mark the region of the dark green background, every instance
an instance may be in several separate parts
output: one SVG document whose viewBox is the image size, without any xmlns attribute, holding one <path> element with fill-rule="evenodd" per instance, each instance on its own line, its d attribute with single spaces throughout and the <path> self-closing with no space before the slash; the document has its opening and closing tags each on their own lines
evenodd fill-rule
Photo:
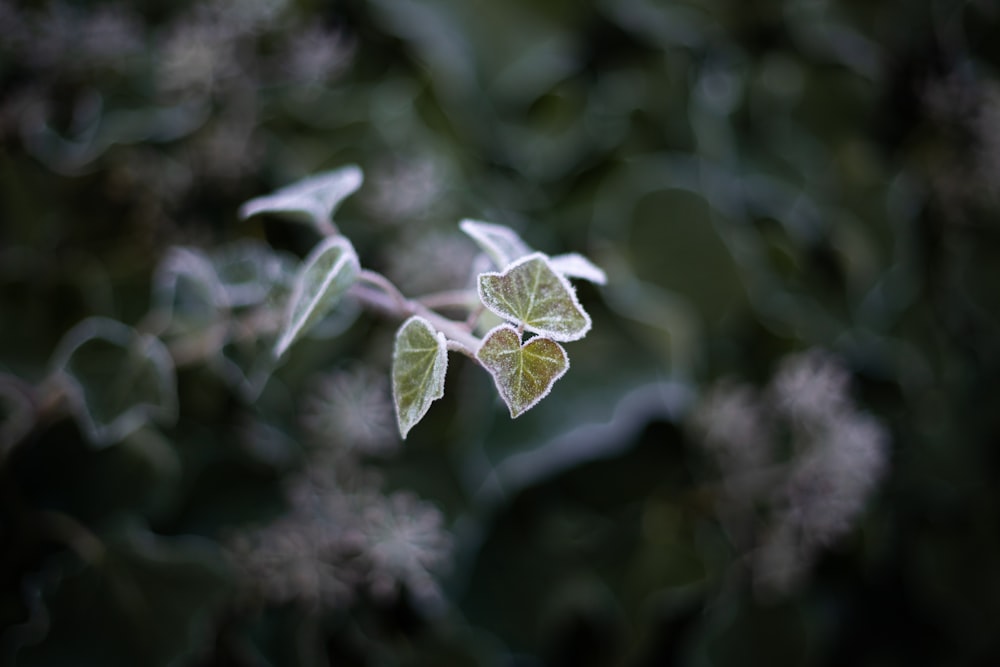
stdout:
<svg viewBox="0 0 1000 667">
<path fill-rule="evenodd" d="M 410 489 L 441 507 L 456 535 L 454 566 L 443 582 L 449 607 L 431 616 L 405 601 L 308 611 L 290 604 L 245 609 L 220 546 L 228 532 L 281 513 L 281 483 L 298 465 L 256 461 L 235 444 L 245 414 L 263 412 L 281 429 L 292 419 L 288 407 L 250 406 L 201 368 L 179 374 L 181 420 L 145 441 L 94 449 L 67 417 L 42 423 L 0 463 L 0 660 L 26 665 L 1000 665 L 1000 417 L 1000 6 L 990 1 L 657 1 L 291 0 L 263 24 L 234 38 L 229 64 L 206 90 L 164 85 L 164 46 L 199 16 L 197 7 L 147 0 L 129 5 L 136 43 L 122 59 L 101 60 L 81 28 L 101 3 L 4 2 L 0 7 L 0 370 L 38 387 L 61 336 L 83 317 L 102 314 L 134 325 L 148 308 L 152 268 L 171 244 L 213 247 L 249 236 L 302 256 L 316 239 L 307 231 L 269 219 L 238 222 L 239 203 L 312 173 L 355 162 L 367 181 L 337 216 L 367 266 L 382 270 L 435 234 L 455 234 L 463 216 L 508 224 L 545 252 L 583 252 L 609 272 L 609 286 L 579 288 L 595 327 L 586 340 L 568 346 L 573 367 L 544 403 L 510 422 L 485 375 L 454 355 L 446 393 L 385 468 L 390 487 Z M 802 587 L 776 600 L 756 596 L 705 495 L 714 469 L 682 422 L 687 402 L 725 376 L 763 385 L 784 355 L 811 348 L 828 349 L 850 370 L 856 404 L 880 419 L 891 434 L 890 470 L 851 533 L 825 551 Z M 277 374 L 294 396 L 310 372 L 359 359 L 387 369 L 393 324 L 364 316 L 337 341 L 304 345 Z M 337 32 L 354 48 L 346 68 L 309 83 L 282 68 L 280 57 L 317 26 Z M 109 553 L 100 569 L 86 564 L 39 526 L 50 515 L 67 516 L 100 537 Z M 378 203 L 410 179 L 430 179 L 432 195 L 401 213 Z M 523 471 L 493 489 L 485 473 L 513 464 Z M 137 607 L 121 604 L 122 580 L 147 601 Z M 235 24 L 240 3 L 220 3 L 223 24 Z"/>
</svg>

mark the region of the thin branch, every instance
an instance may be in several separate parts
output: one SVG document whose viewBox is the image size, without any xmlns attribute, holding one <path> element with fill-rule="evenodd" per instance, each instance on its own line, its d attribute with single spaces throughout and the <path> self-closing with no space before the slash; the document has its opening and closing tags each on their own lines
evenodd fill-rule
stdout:
<svg viewBox="0 0 1000 667">
<path fill-rule="evenodd" d="M 417 297 L 416 301 L 429 308 L 435 309 L 444 308 L 459 308 L 476 311 L 478 304 L 478 298 L 474 290 L 465 289 L 463 290 L 452 290 L 433 293 Z"/>
<path fill-rule="evenodd" d="M 481 346 L 481 340 L 472 334 L 464 324 L 444 317 L 435 312 L 430 310 L 419 304 L 413 303 L 416 308 L 416 314 L 428 320 L 437 330 L 442 332 L 448 338 L 468 349 L 467 355 L 475 359 L 474 353 Z"/>
<path fill-rule="evenodd" d="M 386 278 L 377 272 L 362 270 L 358 279 L 378 289 L 374 289 L 359 282 L 352 287 L 350 293 L 357 298 L 363 305 L 371 307 L 388 315 L 403 319 L 413 315 L 420 315 L 448 338 L 458 343 L 469 351 L 474 359 L 474 351 L 479 349 L 481 341 L 471 333 L 470 329 L 464 323 L 455 321 L 443 316 L 417 301 L 408 299 Z"/>
<path fill-rule="evenodd" d="M 325 237 L 334 237 L 340 235 L 338 228 L 329 220 L 319 216 L 313 215 L 313 220 L 318 231 Z"/>
<path fill-rule="evenodd" d="M 358 275 L 358 280 L 367 283 L 380 289 L 395 300 L 401 309 L 407 310 L 409 301 L 391 281 L 380 273 L 366 269 L 362 269 Z"/>
</svg>

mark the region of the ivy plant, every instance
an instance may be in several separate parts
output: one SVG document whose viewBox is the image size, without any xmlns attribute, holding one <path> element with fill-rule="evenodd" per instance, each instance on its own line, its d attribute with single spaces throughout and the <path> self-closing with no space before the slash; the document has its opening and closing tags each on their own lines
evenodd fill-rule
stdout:
<svg viewBox="0 0 1000 667">
<path fill-rule="evenodd" d="M 393 395 L 400 434 L 404 438 L 444 393 L 448 351 L 463 353 L 489 372 L 512 417 L 517 417 L 538 403 L 569 368 L 569 358 L 561 344 L 583 338 L 591 328 L 591 319 L 580 303 L 568 278 L 583 278 L 603 285 L 607 280 L 603 271 L 578 253 L 552 257 L 531 248 L 515 231 L 503 225 L 464 219 L 458 227 L 478 245 L 484 254 L 475 277 L 476 293 L 451 293 L 443 303 L 441 294 L 410 298 L 381 274 L 361 267 L 354 249 L 329 218 L 342 199 L 361 185 L 360 169 L 350 166 L 311 178 L 245 204 L 241 209 L 245 217 L 264 212 L 314 216 L 310 223 L 325 236 L 298 270 L 275 354 L 280 356 L 312 325 L 328 314 L 347 291 L 362 303 L 384 313 L 404 319 L 396 334 L 391 371 Z M 484 310 L 504 320 L 480 338 L 474 335 Z M 467 309 L 464 320 L 449 319 L 431 307 L 436 304 Z"/>
<path fill-rule="evenodd" d="M 332 220 L 343 200 L 362 186 L 363 174 L 352 165 L 311 177 L 245 203 L 239 211 L 243 219 L 266 213 L 310 225 L 320 240 L 301 262 L 264 244 L 243 239 L 213 253 L 190 247 L 171 247 L 154 273 L 150 312 L 134 327 L 106 318 L 89 318 L 67 333 L 52 359 L 52 379 L 87 437 L 98 446 L 113 444 L 153 422 L 170 425 L 177 417 L 176 367 L 203 363 L 249 401 L 255 400 L 276 368 L 300 339 L 330 335 L 350 324 L 361 306 L 400 321 L 392 352 L 391 385 L 399 431 L 403 439 L 444 393 L 449 352 L 462 353 L 490 374 L 500 397 L 514 419 L 535 406 L 570 368 L 564 344 L 584 338 L 592 324 L 569 279 L 577 278 L 605 284 L 605 272 L 579 254 L 549 256 L 530 247 L 515 231 L 505 226 L 476 220 L 462 220 L 458 227 L 481 249 L 466 289 L 408 297 L 383 274 L 363 267 L 353 245 Z"/>
</svg>

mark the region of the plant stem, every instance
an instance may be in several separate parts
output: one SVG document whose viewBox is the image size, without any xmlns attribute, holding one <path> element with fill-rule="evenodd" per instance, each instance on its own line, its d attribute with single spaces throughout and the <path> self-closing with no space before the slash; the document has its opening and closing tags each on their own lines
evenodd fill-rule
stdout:
<svg viewBox="0 0 1000 667">
<path fill-rule="evenodd" d="M 462 352 L 473 358 L 480 345 L 481 341 L 471 333 L 468 326 L 464 323 L 446 318 L 419 301 L 406 298 L 395 285 L 384 276 L 376 272 L 363 269 L 359 274 L 359 283 L 352 288 L 351 293 L 365 305 L 401 319 L 416 315 L 424 318 L 449 339 L 460 346 L 451 348 Z M 377 288 L 372 290 L 368 286 Z"/>
</svg>

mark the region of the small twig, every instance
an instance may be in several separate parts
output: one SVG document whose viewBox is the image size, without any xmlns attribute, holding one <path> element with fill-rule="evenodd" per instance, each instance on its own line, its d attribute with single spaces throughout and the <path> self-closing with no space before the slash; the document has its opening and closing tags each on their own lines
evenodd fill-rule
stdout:
<svg viewBox="0 0 1000 667">
<path fill-rule="evenodd" d="M 404 311 L 408 310 L 409 301 L 391 281 L 380 273 L 371 270 L 363 269 L 358 273 L 358 280 L 374 286 L 380 289 L 396 301 L 399 307 Z"/>
<path fill-rule="evenodd" d="M 339 235 L 340 233 L 337 227 L 332 222 L 327 219 L 314 215 L 313 219 L 319 232 L 325 237 L 334 237 Z"/>
<path fill-rule="evenodd" d="M 480 308 L 476 294 L 473 290 L 450 290 L 424 295 L 416 298 L 416 301 L 429 308 L 435 309 L 444 308 L 461 308 L 475 311 Z"/>
<path fill-rule="evenodd" d="M 463 323 L 444 317 L 416 300 L 407 299 L 393 283 L 377 272 L 362 270 L 359 274 L 359 283 L 352 287 L 351 292 L 362 304 L 371 307 L 388 315 L 403 319 L 413 315 L 418 315 L 424 318 L 449 339 L 463 346 L 474 359 L 474 351 L 479 348 L 481 341 L 471 333 L 470 328 Z M 362 282 L 377 288 L 373 291 Z"/>
<path fill-rule="evenodd" d="M 470 313 L 466 320 L 466 325 L 470 330 L 474 329 L 485 308 L 480 302 Z"/>
</svg>

